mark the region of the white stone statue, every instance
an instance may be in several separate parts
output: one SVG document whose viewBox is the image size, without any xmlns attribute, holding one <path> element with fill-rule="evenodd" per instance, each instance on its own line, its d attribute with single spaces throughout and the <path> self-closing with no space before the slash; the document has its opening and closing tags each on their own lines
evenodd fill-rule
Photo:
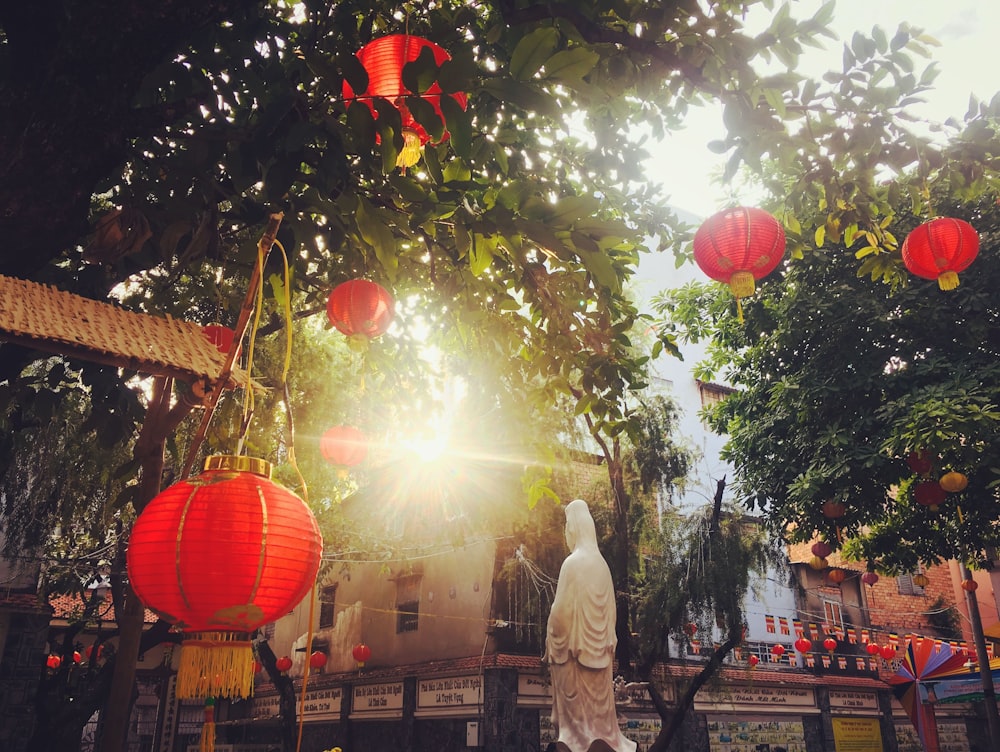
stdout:
<svg viewBox="0 0 1000 752">
<path fill-rule="evenodd" d="M 617 640 L 615 631 L 616 613 L 615 593 L 610 570 L 598 547 L 594 522 L 585 501 L 578 499 L 566 505 L 566 541 L 571 551 L 561 566 L 556 592 L 547 624 L 546 646 L 543 660 L 549 664 L 553 698 L 552 721 L 557 733 L 556 749 L 572 752 L 587 752 L 591 749 L 609 749 L 615 752 L 635 752 L 636 744 L 620 732 L 614 701 L 613 662 Z"/>
</svg>

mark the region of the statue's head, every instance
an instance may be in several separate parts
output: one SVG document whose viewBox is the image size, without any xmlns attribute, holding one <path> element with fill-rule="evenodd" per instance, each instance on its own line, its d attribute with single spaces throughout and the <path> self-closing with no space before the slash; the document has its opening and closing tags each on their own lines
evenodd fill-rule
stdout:
<svg viewBox="0 0 1000 752">
<path fill-rule="evenodd" d="M 565 509 L 566 519 L 565 535 L 567 544 L 570 550 L 574 550 L 581 545 L 591 544 L 596 546 L 596 531 L 594 522 L 586 502 L 581 499 L 577 499 L 567 504 Z"/>
</svg>

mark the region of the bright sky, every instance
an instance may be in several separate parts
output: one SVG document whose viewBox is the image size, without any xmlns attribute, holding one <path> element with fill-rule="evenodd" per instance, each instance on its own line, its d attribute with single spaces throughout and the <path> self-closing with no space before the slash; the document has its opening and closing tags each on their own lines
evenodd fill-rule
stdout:
<svg viewBox="0 0 1000 752">
<path fill-rule="evenodd" d="M 1000 3 L 989 0 L 837 0 L 833 28 L 842 40 L 849 40 L 856 30 L 869 33 L 874 25 L 880 25 L 891 37 L 902 20 L 919 27 L 941 43 L 931 50 L 940 70 L 932 91 L 926 95 L 927 103 L 914 108 L 914 114 L 940 122 L 950 117 L 962 118 L 967 110 L 971 93 L 988 102 L 1000 88 L 1000 66 L 995 63 L 997 52 L 997 34 L 1000 30 Z M 691 112 L 684 131 L 670 136 L 655 152 L 649 166 L 655 176 L 678 176 L 664 178 L 665 190 L 674 206 L 705 217 L 714 212 L 726 201 L 727 193 L 711 179 L 720 173 L 726 159 L 707 150 L 707 142 L 724 137 L 720 111 L 715 108 L 703 108 Z M 841 68 L 842 41 L 827 40 L 825 50 L 808 50 L 800 72 L 813 75 Z M 794 0 L 792 12 L 797 19 L 810 17 L 820 5 L 819 0 Z M 917 67 L 920 71 L 927 62 L 917 57 Z"/>
</svg>

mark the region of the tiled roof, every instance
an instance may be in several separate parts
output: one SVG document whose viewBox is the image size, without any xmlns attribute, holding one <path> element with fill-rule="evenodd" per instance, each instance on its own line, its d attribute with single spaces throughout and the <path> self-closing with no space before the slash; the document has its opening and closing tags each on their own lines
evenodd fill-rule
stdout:
<svg viewBox="0 0 1000 752">
<path fill-rule="evenodd" d="M 69 620 L 81 616 L 85 607 L 78 595 L 51 595 L 48 600 L 53 610 L 53 619 Z M 110 592 L 105 596 L 105 603 L 98 608 L 94 620 L 98 618 L 103 622 L 116 622 L 115 610 Z M 144 617 L 144 624 L 152 624 L 158 620 L 158 616 L 151 610 L 145 608 Z"/>
<path fill-rule="evenodd" d="M 0 276 L 0 338 L 50 352 L 135 370 L 143 374 L 170 376 L 186 382 L 205 380 L 213 383 L 224 369 L 226 357 L 211 343 L 199 324 L 128 311 L 111 304 L 86 298 L 30 281 Z M 239 383 L 246 380 L 234 370 L 233 378 Z"/>
</svg>

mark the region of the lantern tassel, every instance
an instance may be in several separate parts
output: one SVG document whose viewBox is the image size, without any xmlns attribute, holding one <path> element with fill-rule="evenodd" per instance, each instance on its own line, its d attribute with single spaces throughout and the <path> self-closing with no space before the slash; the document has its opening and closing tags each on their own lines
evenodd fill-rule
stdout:
<svg viewBox="0 0 1000 752">
<path fill-rule="evenodd" d="M 958 518 L 960 524 L 964 524 L 964 519 L 962 511 L 960 505 L 956 505 L 956 507 Z"/>
<path fill-rule="evenodd" d="M 196 699 L 210 696 L 238 699 L 250 697 L 253 691 L 253 665 L 254 659 L 251 644 L 245 635 L 237 633 L 202 633 L 194 639 L 187 639 L 182 644 L 176 691 L 179 699 Z"/>
<path fill-rule="evenodd" d="M 959 278 L 956 272 L 949 270 L 940 273 L 937 279 L 939 289 L 943 291 L 949 291 L 958 287 L 960 283 Z"/>
<path fill-rule="evenodd" d="M 214 705 L 215 701 L 211 696 L 205 700 L 204 721 L 199 742 L 199 752 L 214 752 L 216 741 L 216 731 Z"/>
</svg>

